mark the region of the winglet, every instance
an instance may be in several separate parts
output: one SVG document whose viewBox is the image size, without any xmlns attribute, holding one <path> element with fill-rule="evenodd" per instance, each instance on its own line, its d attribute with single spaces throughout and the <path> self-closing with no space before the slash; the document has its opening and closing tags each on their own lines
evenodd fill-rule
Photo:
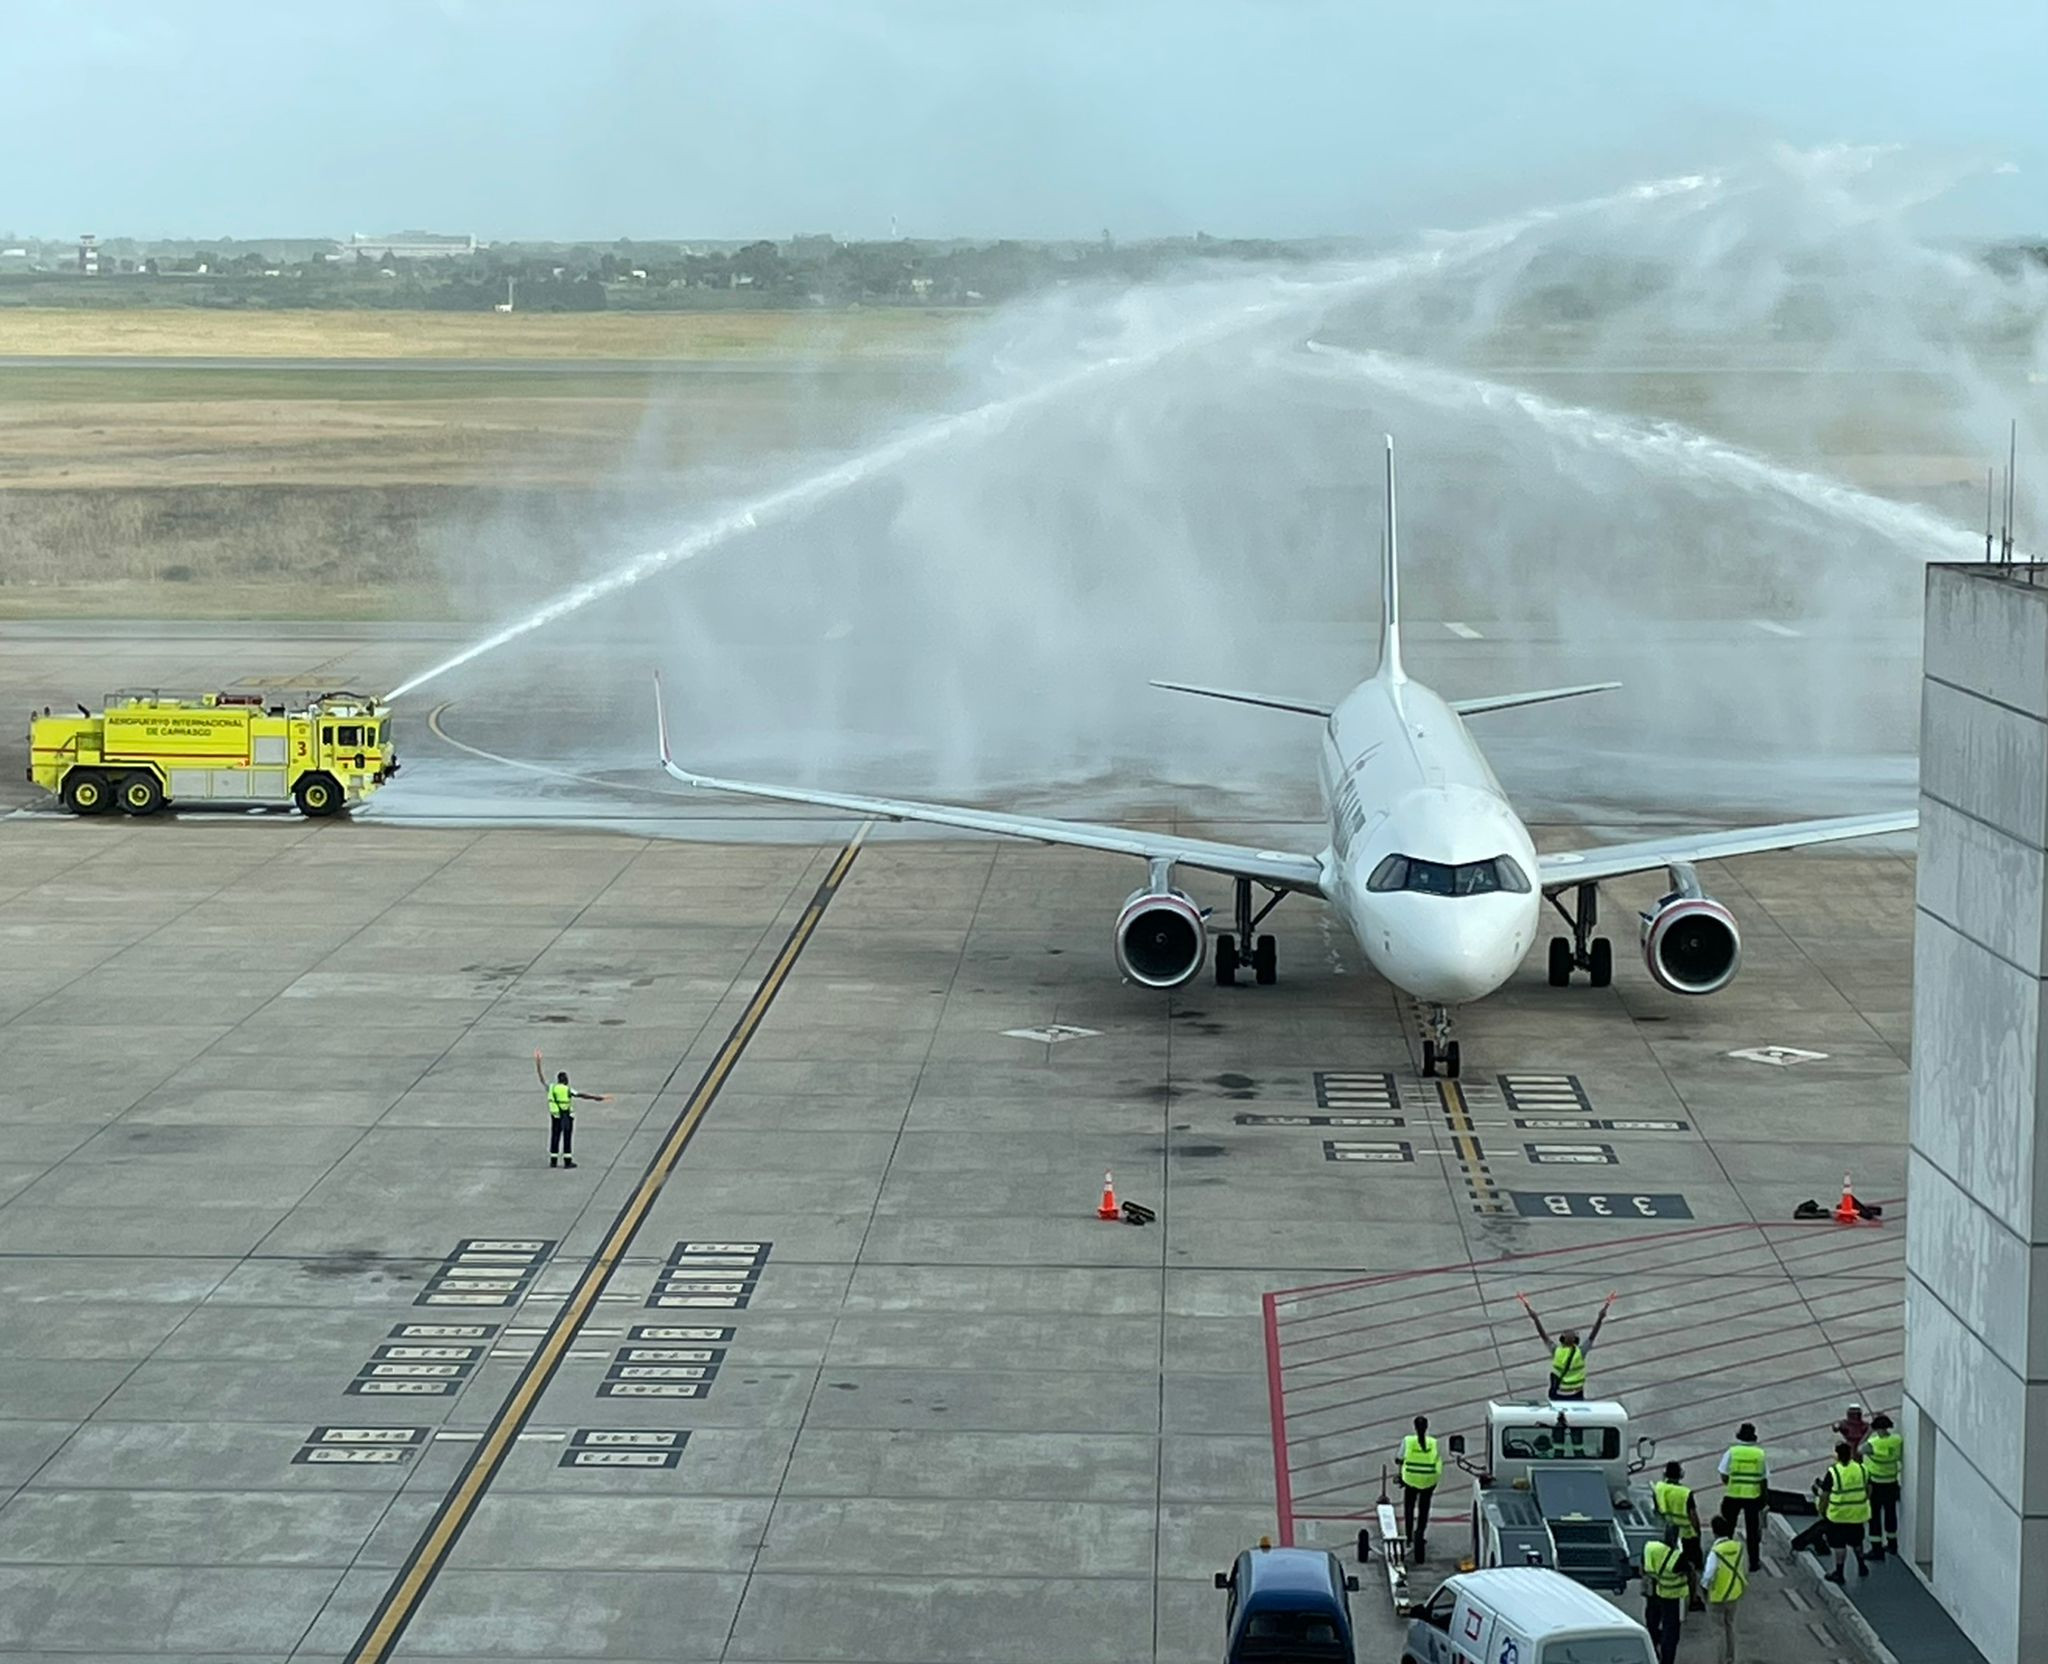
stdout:
<svg viewBox="0 0 2048 1664">
<path fill-rule="evenodd" d="M 653 677 L 660 756 L 665 769 L 671 768 L 673 763 L 666 721 L 660 673 L 656 670 Z"/>
<path fill-rule="evenodd" d="M 1386 435 L 1385 516 L 1383 535 L 1383 622 L 1380 663 L 1375 674 L 1378 680 L 1398 683 L 1406 680 L 1400 650 L 1397 526 L 1393 435 Z"/>
</svg>

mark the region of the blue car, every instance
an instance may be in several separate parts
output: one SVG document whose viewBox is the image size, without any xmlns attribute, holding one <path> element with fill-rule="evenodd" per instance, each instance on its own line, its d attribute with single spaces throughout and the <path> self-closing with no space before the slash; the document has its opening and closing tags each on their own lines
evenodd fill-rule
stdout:
<svg viewBox="0 0 2048 1664">
<path fill-rule="evenodd" d="M 1215 1585 L 1227 1593 L 1224 1664 L 1355 1664 L 1355 1640 L 1348 1595 L 1358 1587 L 1357 1579 L 1346 1575 L 1337 1556 L 1323 1549 L 1273 1548 L 1264 1543 L 1239 1555 L 1231 1571 L 1215 1573 Z"/>
</svg>

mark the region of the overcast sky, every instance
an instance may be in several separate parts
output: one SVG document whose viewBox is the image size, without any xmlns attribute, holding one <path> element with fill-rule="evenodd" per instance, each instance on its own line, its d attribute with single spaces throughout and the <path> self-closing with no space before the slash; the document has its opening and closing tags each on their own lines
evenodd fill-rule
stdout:
<svg viewBox="0 0 2048 1664">
<path fill-rule="evenodd" d="M 820 230 L 847 237 L 940 236 L 1383 234 L 1442 224 L 1726 159 L 1767 143 L 1890 142 L 2013 165 L 1935 209 L 1931 230 L 1999 234 L 2048 231 L 2048 5 L 1846 0 L 1722 3 L 1238 0 L 711 0 L 0 0 L 0 229 L 39 235 L 315 236 L 420 228 L 503 238 L 736 237 Z"/>
</svg>

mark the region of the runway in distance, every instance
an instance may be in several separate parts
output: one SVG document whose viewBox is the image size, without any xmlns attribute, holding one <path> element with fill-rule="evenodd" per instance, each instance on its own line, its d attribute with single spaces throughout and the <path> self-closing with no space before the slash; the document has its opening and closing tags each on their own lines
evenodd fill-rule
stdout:
<svg viewBox="0 0 2048 1664">
<path fill-rule="evenodd" d="M 1641 952 L 1652 979 L 1672 993 L 1705 996 L 1727 986 L 1740 966 L 1740 934 L 1731 911 L 1702 891 L 1695 867 L 1700 862 L 1913 829 L 1914 812 L 1821 819 L 1674 836 L 1540 855 L 1466 725 L 1469 716 L 1612 690 L 1611 682 L 1449 701 L 1407 676 L 1402 663 L 1393 439 L 1386 440 L 1382 637 L 1378 668 L 1333 706 L 1234 690 L 1155 681 L 1160 688 L 1313 716 L 1324 722 L 1319 772 L 1330 837 L 1320 854 L 1297 853 L 1065 820 L 727 779 L 698 773 L 675 762 L 656 678 L 661 760 L 669 775 L 693 788 L 832 808 L 863 817 L 920 822 L 1138 857 L 1148 863 L 1148 879 L 1121 906 L 1113 930 L 1114 957 L 1125 978 L 1150 988 L 1177 989 L 1198 977 L 1209 957 L 1209 914 L 1175 883 L 1175 866 L 1219 873 L 1235 881 L 1234 929 L 1215 936 L 1215 978 L 1227 986 L 1248 965 L 1260 985 L 1277 980 L 1275 940 L 1256 928 L 1290 892 L 1322 899 L 1340 916 L 1375 972 L 1432 1010 L 1431 1034 L 1423 1042 L 1423 1073 L 1460 1074 L 1460 1045 L 1450 1034 L 1450 1008 L 1482 999 L 1510 980 L 1536 939 L 1543 902 L 1549 902 L 1570 929 L 1548 942 L 1548 981 L 1562 987 L 1580 970 L 1595 987 L 1612 982 L 1612 944 L 1597 932 L 1599 885 L 1606 880 L 1664 868 L 1668 891 L 1638 918 Z"/>
</svg>

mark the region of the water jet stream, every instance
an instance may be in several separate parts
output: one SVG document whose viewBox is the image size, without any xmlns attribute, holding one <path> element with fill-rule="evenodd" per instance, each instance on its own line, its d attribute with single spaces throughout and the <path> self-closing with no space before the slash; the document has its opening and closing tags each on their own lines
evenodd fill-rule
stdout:
<svg viewBox="0 0 2048 1664">
<path fill-rule="evenodd" d="M 1697 173 L 1637 184 L 1613 193 L 1562 206 L 1532 210 L 1463 232 L 1436 235 L 1404 254 L 1345 264 L 1324 276 L 1286 285 L 1253 302 L 1236 302 L 1140 350 L 1099 359 L 1014 395 L 920 424 L 825 470 L 805 477 L 701 524 L 671 544 L 642 553 L 550 600 L 534 611 L 408 679 L 385 696 L 394 701 L 479 657 L 683 562 L 689 561 L 771 522 L 799 516 L 863 483 L 963 436 L 990 431 L 1018 416 L 1110 378 L 1137 373 L 1172 356 L 1281 322 L 1319 315 L 1347 295 L 1467 265 L 1512 244 L 1529 232 L 1572 216 L 1690 197 L 1701 207 L 1720 197 L 1725 187 L 1719 174 Z"/>
<path fill-rule="evenodd" d="M 1312 359 L 1296 359 L 1296 370 L 1316 369 L 1368 381 L 1394 394 L 1453 413 L 1516 414 L 1574 445 L 1614 452 L 1639 465 L 1682 480 L 1778 493 L 1816 512 L 1874 534 L 1928 559 L 1966 559 L 1980 552 L 1976 533 L 1915 505 L 1893 502 L 1817 473 L 1787 467 L 1673 421 L 1641 422 L 1591 407 L 1566 405 L 1530 391 L 1375 350 L 1350 349 L 1312 340 L 1303 345 Z"/>
</svg>

